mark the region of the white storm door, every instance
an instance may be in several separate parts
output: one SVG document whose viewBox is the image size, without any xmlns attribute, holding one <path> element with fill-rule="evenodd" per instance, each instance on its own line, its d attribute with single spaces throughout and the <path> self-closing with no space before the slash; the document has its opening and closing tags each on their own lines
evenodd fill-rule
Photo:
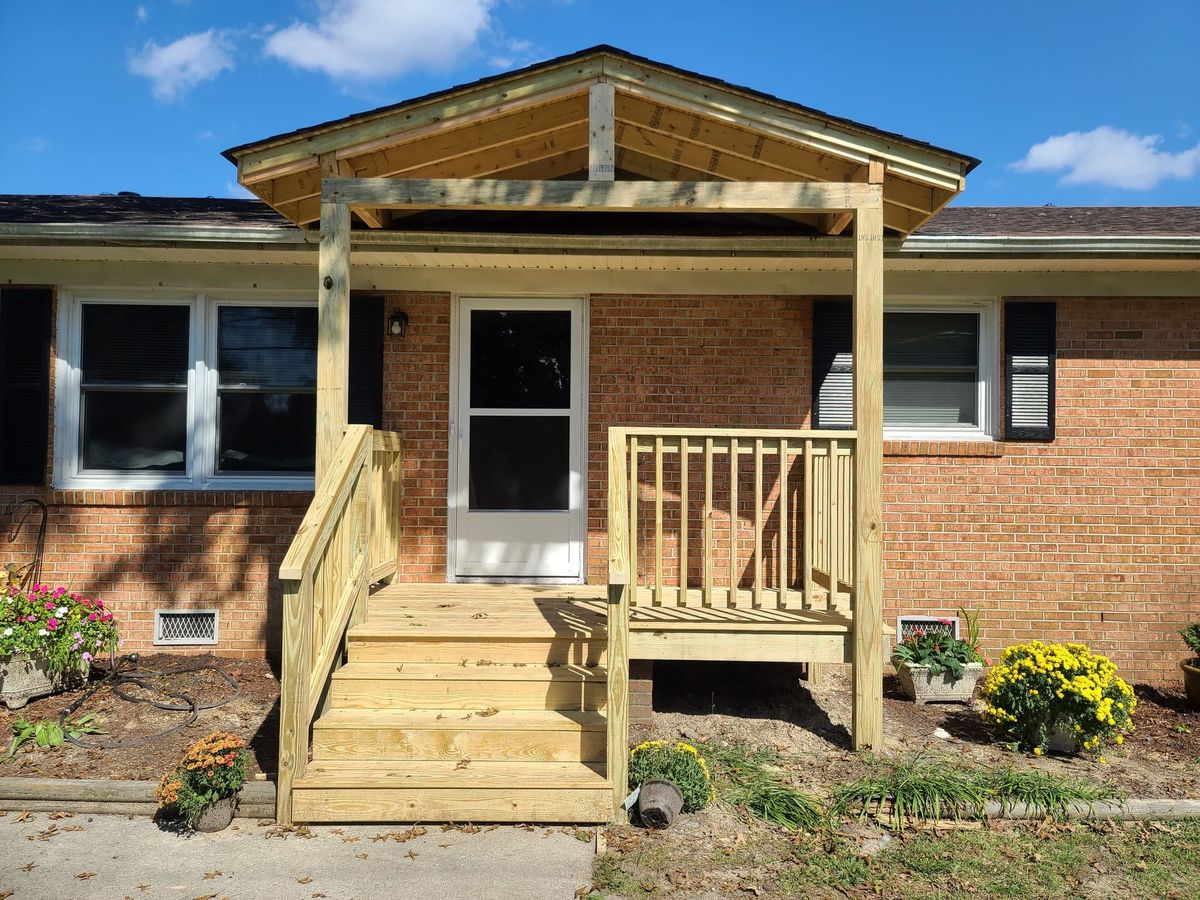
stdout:
<svg viewBox="0 0 1200 900">
<path fill-rule="evenodd" d="M 454 505 L 454 575 L 464 577 L 519 577 L 577 580 L 582 576 L 584 535 L 583 354 L 583 306 L 581 300 L 462 299 L 459 307 L 457 393 L 453 426 L 457 457 Z"/>
</svg>

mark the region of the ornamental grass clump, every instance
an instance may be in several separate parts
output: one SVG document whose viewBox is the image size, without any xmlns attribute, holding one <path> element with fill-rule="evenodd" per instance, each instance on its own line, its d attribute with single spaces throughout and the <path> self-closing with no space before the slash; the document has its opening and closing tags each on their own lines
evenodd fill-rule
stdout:
<svg viewBox="0 0 1200 900">
<path fill-rule="evenodd" d="M 14 583 L 0 585 L 0 660 L 18 654 L 27 654 L 44 660 L 52 672 L 80 671 L 95 657 L 107 652 L 118 644 L 118 628 L 114 617 L 102 600 L 86 598 L 65 588 L 34 583 L 27 590 Z"/>
<path fill-rule="evenodd" d="M 216 803 L 237 793 L 245 782 L 246 742 L 235 734 L 218 731 L 191 745 L 175 768 L 162 777 L 155 793 L 161 815 L 178 817 L 193 828 L 203 812 Z"/>
<path fill-rule="evenodd" d="M 629 783 L 631 791 L 648 781 L 660 780 L 671 782 L 679 789 L 683 796 L 683 811 L 688 812 L 699 810 L 708 804 L 715 796 L 709 765 L 696 748 L 682 741 L 672 744 L 662 740 L 651 740 L 638 745 L 631 752 L 629 764 Z"/>
<path fill-rule="evenodd" d="M 987 704 L 982 717 L 1001 728 L 1018 749 L 1041 755 L 1052 735 L 1061 729 L 1073 735 L 1077 746 L 1088 751 L 1098 750 L 1104 742 L 1122 743 L 1124 733 L 1132 730 L 1131 716 L 1137 704 L 1132 689 L 1117 673 L 1117 666 L 1106 657 L 1092 652 L 1083 643 L 1050 644 L 1035 641 L 1010 647 L 1003 651 L 1001 662 L 990 671 L 982 688 L 982 697 Z"/>
</svg>

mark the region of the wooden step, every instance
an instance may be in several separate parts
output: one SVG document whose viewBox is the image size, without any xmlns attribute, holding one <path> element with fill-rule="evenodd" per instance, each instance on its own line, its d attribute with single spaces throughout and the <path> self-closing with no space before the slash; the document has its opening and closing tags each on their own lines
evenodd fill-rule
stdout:
<svg viewBox="0 0 1200 900">
<path fill-rule="evenodd" d="M 403 662 L 399 663 L 352 662 L 334 673 L 330 697 L 333 708 L 432 709 L 479 710 L 494 706 L 509 710 L 596 710 L 602 708 L 606 699 L 606 671 L 600 667 L 497 664 L 493 665 Z"/>
<path fill-rule="evenodd" d="M 357 759 L 422 760 L 554 760 L 572 762 L 603 762 L 606 750 L 606 723 L 603 714 L 591 711 L 507 710 L 486 707 L 479 710 L 330 709 L 313 724 L 313 760 Z"/>
<path fill-rule="evenodd" d="M 550 637 L 529 637 L 513 638 L 481 629 L 477 635 L 445 635 L 432 632 L 418 633 L 398 632 L 369 620 L 350 629 L 347 640 L 347 649 L 351 662 L 424 663 L 475 664 L 486 663 L 595 666 L 603 663 L 606 655 L 606 641 Z"/>
<path fill-rule="evenodd" d="M 604 822 L 611 816 L 611 791 L 602 767 L 575 762 L 474 761 L 464 764 L 447 761 L 408 761 L 396 764 L 354 761 L 315 761 L 294 785 L 293 810 L 298 822 L 363 821 L 421 822 L 426 821 L 529 822 Z"/>
</svg>

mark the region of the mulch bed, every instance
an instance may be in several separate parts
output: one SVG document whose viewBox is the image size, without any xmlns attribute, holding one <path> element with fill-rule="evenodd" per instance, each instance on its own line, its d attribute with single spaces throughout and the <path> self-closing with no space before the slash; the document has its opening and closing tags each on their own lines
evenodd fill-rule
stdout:
<svg viewBox="0 0 1200 900">
<path fill-rule="evenodd" d="M 156 780 L 176 763 L 188 745 L 216 730 L 236 732 L 247 740 L 250 752 L 247 769 L 248 778 L 275 777 L 277 755 L 279 682 L 268 661 L 165 653 L 141 654 L 136 668 L 139 673 L 158 672 L 215 664 L 238 681 L 240 690 L 232 701 L 201 713 L 191 726 L 160 735 L 187 722 L 189 713 L 165 711 L 144 702 L 129 702 L 118 696 L 108 684 L 101 687 L 73 714 L 73 719 L 91 712 L 106 734 L 81 738 L 86 742 L 146 741 L 113 748 L 85 748 L 67 743 L 55 749 L 22 748 L 13 760 L 0 764 L 0 776 L 142 780 Z M 132 696 L 181 705 L 180 692 L 202 704 L 218 701 L 235 693 L 229 684 L 212 670 L 170 675 L 154 681 L 152 691 L 126 686 L 123 691 Z M 6 743 L 14 722 L 21 717 L 33 722 L 47 719 L 57 721 L 59 713 L 107 675 L 107 661 L 93 669 L 90 684 L 62 694 L 31 701 L 22 709 L 9 711 L 0 706 L 0 734 Z"/>
<path fill-rule="evenodd" d="M 634 739 L 657 738 L 768 746 L 790 757 L 794 776 L 816 790 L 862 775 L 868 762 L 850 751 L 851 693 L 848 669 L 832 668 L 819 686 L 801 680 L 798 666 L 758 663 L 736 664 L 656 663 L 654 726 L 634 728 Z M 902 697 L 896 678 L 885 680 L 884 723 L 887 756 L 932 751 L 953 753 L 979 765 L 1014 765 L 1102 781 L 1135 798 L 1200 799 L 1200 711 L 1188 708 L 1182 692 L 1135 685 L 1138 703 L 1133 720 L 1138 729 L 1119 747 L 1106 748 L 1104 764 L 1092 756 L 1036 758 L 1007 750 L 973 708 L 958 704 L 918 705 Z"/>
</svg>

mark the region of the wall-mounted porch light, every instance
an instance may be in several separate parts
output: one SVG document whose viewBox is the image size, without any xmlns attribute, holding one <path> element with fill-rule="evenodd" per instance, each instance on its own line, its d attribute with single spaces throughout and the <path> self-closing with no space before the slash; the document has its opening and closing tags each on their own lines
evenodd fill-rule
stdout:
<svg viewBox="0 0 1200 900">
<path fill-rule="evenodd" d="M 388 317 L 387 330 L 388 335 L 398 337 L 404 337 L 406 333 L 409 322 L 409 317 L 407 313 L 401 310 L 397 310 Z"/>
</svg>

